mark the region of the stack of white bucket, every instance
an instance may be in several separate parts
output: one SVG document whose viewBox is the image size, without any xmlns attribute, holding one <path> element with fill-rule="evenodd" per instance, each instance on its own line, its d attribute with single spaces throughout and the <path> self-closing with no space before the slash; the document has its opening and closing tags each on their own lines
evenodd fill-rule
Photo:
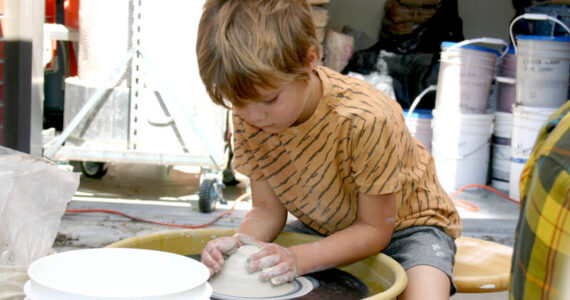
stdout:
<svg viewBox="0 0 570 300">
<path fill-rule="evenodd" d="M 517 59 L 516 74 L 516 104 L 513 109 L 513 125 L 511 143 L 509 197 L 519 201 L 520 195 L 520 182 L 523 169 L 533 149 L 539 130 L 547 119 L 561 106 L 568 100 L 568 87 L 570 71 L 570 37 L 532 36 L 518 35 L 517 39 L 516 54 Z M 552 19 L 547 16 L 525 14 L 515 19 L 511 25 L 521 18 L 540 19 Z"/>
<path fill-rule="evenodd" d="M 495 74 L 495 65 L 499 53 L 491 48 L 469 45 L 475 42 L 489 42 L 503 44 L 507 44 L 501 40 L 485 38 L 458 43 L 443 42 L 437 86 L 436 104 L 433 113 L 432 127 L 433 131 L 432 144 L 432 152 L 439 180 L 445 190 L 455 190 L 470 184 L 486 184 L 490 154 L 490 141 L 493 130 L 493 123 L 494 115 L 488 112 L 488 103 L 491 86 Z"/>
<path fill-rule="evenodd" d="M 515 102 L 516 62 L 514 47 L 511 46 L 503 58 L 500 67 L 500 76 L 496 76 L 498 95 L 495 116 L 495 124 L 492 142 L 491 169 L 491 186 L 499 190 L 509 192 L 511 142 L 513 122 L 512 108 Z"/>
<path fill-rule="evenodd" d="M 416 109 L 412 111 L 411 115 L 408 114 L 408 110 L 406 108 L 404 111 L 405 121 L 409 131 L 412 135 L 422 143 L 427 150 L 431 152 L 432 130 L 431 125 L 433 116 L 431 110 L 423 109 Z"/>
</svg>

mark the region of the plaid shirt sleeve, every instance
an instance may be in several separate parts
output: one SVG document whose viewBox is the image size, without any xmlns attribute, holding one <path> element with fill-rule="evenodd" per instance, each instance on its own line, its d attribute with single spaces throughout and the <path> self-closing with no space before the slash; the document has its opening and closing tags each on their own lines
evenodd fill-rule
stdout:
<svg viewBox="0 0 570 300">
<path fill-rule="evenodd" d="M 515 247 L 512 264 L 510 291 L 510 299 L 516 300 L 525 299 L 570 299 L 570 163 L 570 100 L 548 119 L 540 131 L 533 151 L 522 173 L 520 186 L 522 203 L 516 233 Z"/>
</svg>

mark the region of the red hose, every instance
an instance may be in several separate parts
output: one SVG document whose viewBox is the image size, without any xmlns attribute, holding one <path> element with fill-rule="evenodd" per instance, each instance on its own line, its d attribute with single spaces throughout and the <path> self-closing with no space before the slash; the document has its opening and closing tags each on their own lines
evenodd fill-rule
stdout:
<svg viewBox="0 0 570 300">
<path fill-rule="evenodd" d="M 236 205 L 243 200 L 251 195 L 251 193 L 247 192 L 238 197 L 230 209 L 220 214 L 213 219 L 209 222 L 203 224 L 195 225 L 174 224 L 148 220 L 136 217 L 131 216 L 127 214 L 117 211 L 113 210 L 101 209 L 70 209 L 66 210 L 66 213 L 88 213 L 97 212 L 114 214 L 122 216 L 136 221 L 154 224 L 168 226 L 173 227 L 194 229 L 207 227 L 213 224 L 217 221 L 224 216 L 232 213 Z"/>
</svg>

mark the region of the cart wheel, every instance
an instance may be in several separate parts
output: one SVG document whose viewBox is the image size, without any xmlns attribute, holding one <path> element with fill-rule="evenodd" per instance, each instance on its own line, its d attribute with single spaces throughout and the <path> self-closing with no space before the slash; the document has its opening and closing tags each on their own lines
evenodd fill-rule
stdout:
<svg viewBox="0 0 570 300">
<path fill-rule="evenodd" d="M 106 166 L 105 168 L 105 163 L 100 162 L 96 162 L 84 161 L 82 162 L 81 163 L 81 169 L 83 173 L 84 174 L 88 177 L 93 178 L 101 178 L 106 174 L 107 170 Z"/>
<path fill-rule="evenodd" d="M 227 168 L 225 169 L 224 169 L 222 174 L 223 176 L 223 182 L 225 186 L 235 186 L 235 185 L 239 184 L 239 182 L 236 178 L 232 169 L 231 168 Z"/>
<path fill-rule="evenodd" d="M 219 186 L 214 179 L 204 179 L 199 188 L 199 208 L 201 212 L 206 213 L 212 212 L 215 208 L 216 203 L 222 196 L 221 190 Z"/>
</svg>

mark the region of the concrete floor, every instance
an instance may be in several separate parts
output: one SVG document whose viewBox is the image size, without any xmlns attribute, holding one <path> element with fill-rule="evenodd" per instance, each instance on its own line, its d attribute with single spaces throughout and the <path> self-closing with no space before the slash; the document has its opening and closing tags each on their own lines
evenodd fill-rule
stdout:
<svg viewBox="0 0 570 300">
<path fill-rule="evenodd" d="M 207 214 L 199 212 L 197 191 L 199 183 L 199 177 L 196 168 L 168 167 L 152 165 L 124 164 L 110 164 L 106 175 L 101 179 L 93 179 L 82 176 L 79 189 L 69 205 L 68 209 L 106 209 L 119 211 L 138 218 L 162 222 L 189 225 L 198 225 L 206 223 L 232 206 L 237 197 L 247 191 L 247 180 L 240 178 L 242 182 L 236 186 L 225 187 L 223 194 L 228 204 L 222 205 L 218 204 L 214 212 Z M 135 236 L 176 229 L 172 227 L 134 221 L 118 215 L 102 213 L 79 213 L 64 215 L 54 249 L 58 252 L 84 248 L 103 247 L 117 241 Z M 491 192 L 480 189 L 462 191 L 456 198 L 477 205 L 480 211 L 474 212 L 459 207 L 464 226 L 463 235 L 497 242 L 511 247 L 514 242 L 514 231 L 518 215 L 518 205 L 508 201 Z M 250 201 L 239 202 L 232 214 L 221 219 L 208 228 L 238 227 L 250 206 Z M 502 292 L 482 294 L 459 294 L 452 297 L 453 300 L 498 299 L 508 299 L 508 293 Z"/>
</svg>

